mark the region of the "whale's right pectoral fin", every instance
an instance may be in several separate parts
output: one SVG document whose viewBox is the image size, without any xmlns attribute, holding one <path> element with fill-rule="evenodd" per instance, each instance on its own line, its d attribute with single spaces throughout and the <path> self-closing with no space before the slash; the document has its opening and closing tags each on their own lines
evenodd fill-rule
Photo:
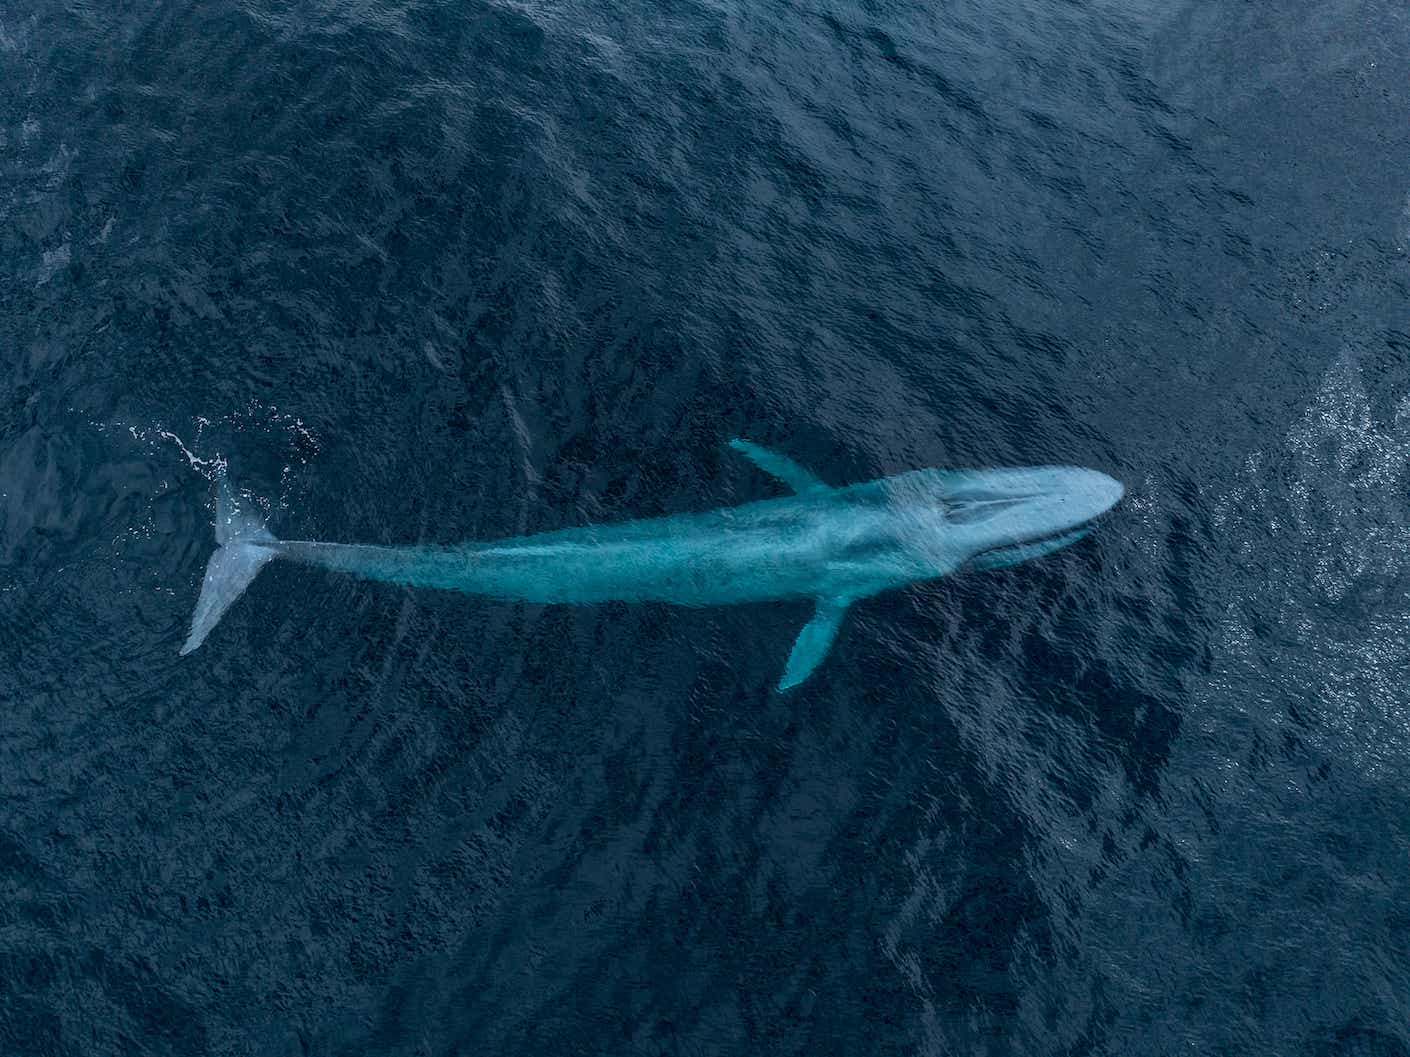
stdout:
<svg viewBox="0 0 1410 1057">
<path fill-rule="evenodd" d="M 805 681 L 826 656 L 837 635 L 842 620 L 847 610 L 850 600 L 821 599 L 814 616 L 799 633 L 778 686 L 779 691 L 787 691 Z"/>
<path fill-rule="evenodd" d="M 829 486 L 815 475 L 788 457 L 742 439 L 736 438 L 729 442 L 730 447 L 750 459 L 763 471 L 781 480 L 797 493 L 803 493 L 829 490 Z"/>
</svg>

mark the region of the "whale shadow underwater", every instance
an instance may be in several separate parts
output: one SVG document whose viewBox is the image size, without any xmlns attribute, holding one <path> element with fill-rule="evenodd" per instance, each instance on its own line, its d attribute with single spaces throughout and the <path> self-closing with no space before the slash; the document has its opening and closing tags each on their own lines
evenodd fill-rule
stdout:
<svg viewBox="0 0 1410 1057">
<path fill-rule="evenodd" d="M 955 470 L 921 469 L 845 487 L 832 487 L 788 457 L 738 438 L 729 445 L 792 490 L 788 496 L 709 511 L 448 546 L 381 546 L 278 539 L 269 533 L 262 518 L 245 508 L 223 472 L 216 481 L 216 550 L 209 560 L 182 655 L 196 650 L 265 564 L 277 557 L 389 583 L 454 590 L 503 600 L 571 604 L 648 600 L 698 607 L 809 598 L 817 608 L 796 639 L 777 688 L 784 692 L 804 682 L 827 655 L 849 606 L 876 593 L 966 570 L 998 569 L 1053 553 L 1081 539 L 1124 494 L 1123 484 L 1096 470 L 1059 466 Z"/>
</svg>

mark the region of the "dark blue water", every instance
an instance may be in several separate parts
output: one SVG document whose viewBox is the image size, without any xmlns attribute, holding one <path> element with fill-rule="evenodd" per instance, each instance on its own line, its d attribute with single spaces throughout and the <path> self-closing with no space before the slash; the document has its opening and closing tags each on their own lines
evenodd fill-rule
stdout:
<svg viewBox="0 0 1410 1057">
<path fill-rule="evenodd" d="M 1410 121 L 1410 17 L 1393 2 L 906 2 L 578 4 L 363 0 L 60 3 L 7 0 L 0 19 L 0 1052 L 29 1055 L 872 1054 L 1410 1054 Z M 924 585 L 859 605 L 818 676 L 790 697 L 771 691 L 806 606 L 541 608 L 376 585 L 275 563 L 195 655 L 177 657 L 212 540 L 210 475 L 223 459 L 286 535 L 365 542 L 447 542 L 710 508 L 779 493 L 723 443 L 737 434 L 780 448 L 838 484 L 919 467 L 1071 462 L 1119 476 L 1129 496 L 1088 541 L 1027 567 Z"/>
</svg>

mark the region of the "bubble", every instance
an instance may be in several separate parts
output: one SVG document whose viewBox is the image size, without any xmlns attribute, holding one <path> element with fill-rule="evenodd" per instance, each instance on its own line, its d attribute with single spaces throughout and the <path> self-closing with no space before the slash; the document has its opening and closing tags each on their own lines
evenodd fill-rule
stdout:
<svg viewBox="0 0 1410 1057">
<path fill-rule="evenodd" d="M 276 459 L 280 484 L 279 508 L 287 508 L 289 496 L 300 473 L 320 451 L 321 445 L 315 433 L 298 415 L 282 411 L 276 406 L 253 401 L 245 407 L 216 416 L 195 415 L 182 425 L 157 422 L 135 423 L 118 420 L 90 423 L 97 431 L 125 433 L 155 460 L 168 459 L 175 452 L 187 466 L 211 482 L 228 468 L 227 451 L 262 452 L 264 457 Z"/>
</svg>

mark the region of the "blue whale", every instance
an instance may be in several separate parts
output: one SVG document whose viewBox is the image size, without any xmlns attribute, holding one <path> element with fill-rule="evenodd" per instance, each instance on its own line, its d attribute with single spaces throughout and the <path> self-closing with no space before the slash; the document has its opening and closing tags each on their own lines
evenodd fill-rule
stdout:
<svg viewBox="0 0 1410 1057">
<path fill-rule="evenodd" d="M 207 567 L 183 655 L 195 650 L 266 563 L 278 557 L 391 583 L 448 589 L 508 600 L 583 604 L 619 600 L 709 606 L 776 600 L 812 600 L 816 611 L 797 637 L 778 687 L 785 691 L 803 682 L 826 656 L 850 604 L 885 590 L 962 571 L 1001 568 L 1054 552 L 1080 539 L 1123 495 L 1123 485 L 1101 472 L 1073 467 L 950 470 L 922 469 L 850 486 L 832 487 L 789 458 L 738 438 L 729 445 L 791 489 L 792 495 L 716 510 L 450 546 L 376 546 L 276 539 L 242 502 L 223 475 L 217 480 L 216 549 Z"/>
</svg>

